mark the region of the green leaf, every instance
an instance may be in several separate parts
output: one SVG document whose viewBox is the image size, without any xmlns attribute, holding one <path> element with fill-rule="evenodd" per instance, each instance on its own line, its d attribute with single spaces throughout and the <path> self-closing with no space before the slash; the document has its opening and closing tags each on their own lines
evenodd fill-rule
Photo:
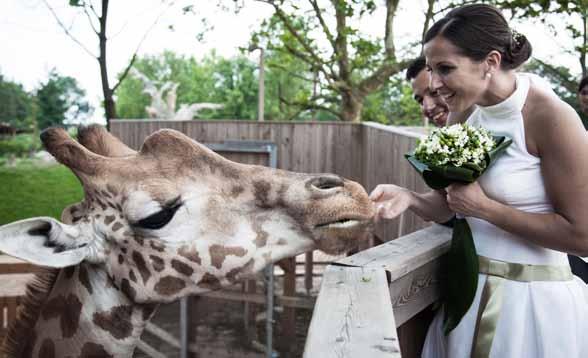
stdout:
<svg viewBox="0 0 588 358">
<path fill-rule="evenodd" d="M 501 155 L 512 142 L 512 140 L 503 136 L 494 136 L 494 140 L 496 141 L 497 145 L 494 149 L 489 152 L 487 158 L 486 157 L 487 163 L 487 168 L 489 167 L 491 163 L 493 163 L 499 155 Z"/>
<path fill-rule="evenodd" d="M 476 293 L 478 283 L 479 263 L 470 227 L 465 219 L 457 219 L 454 223 L 452 241 L 450 249 L 446 257 L 446 281 L 444 286 L 445 292 L 443 293 L 444 301 L 444 333 L 447 335 L 458 325 L 462 318 L 469 309 L 472 303 Z"/>
</svg>

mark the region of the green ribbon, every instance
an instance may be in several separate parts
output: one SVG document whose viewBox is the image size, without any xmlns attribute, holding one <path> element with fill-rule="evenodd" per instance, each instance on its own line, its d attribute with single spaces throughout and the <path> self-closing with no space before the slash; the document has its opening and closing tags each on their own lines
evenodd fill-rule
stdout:
<svg viewBox="0 0 588 358">
<path fill-rule="evenodd" d="M 452 239 L 450 249 L 445 258 L 445 281 L 443 285 L 442 299 L 444 307 L 444 313 L 443 328 L 446 335 L 458 325 L 462 318 L 469 309 L 474 299 L 478 284 L 478 275 L 479 271 L 478 262 L 478 256 L 475 247 L 471 230 L 465 219 L 455 219 L 453 229 Z"/>
<path fill-rule="evenodd" d="M 488 275 L 481 297 L 478 313 L 471 356 L 475 358 L 485 358 L 489 357 L 491 348 L 502 306 L 503 288 L 504 280 L 511 280 L 523 282 L 548 281 L 567 281 L 572 280 L 573 275 L 569 266 L 532 265 L 506 262 L 487 258 L 480 255 L 479 260 L 479 272 Z"/>
</svg>

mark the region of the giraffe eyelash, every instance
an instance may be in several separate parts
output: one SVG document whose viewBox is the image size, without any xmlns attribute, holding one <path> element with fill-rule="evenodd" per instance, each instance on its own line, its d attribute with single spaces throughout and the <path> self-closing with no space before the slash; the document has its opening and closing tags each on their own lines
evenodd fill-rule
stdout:
<svg viewBox="0 0 588 358">
<path fill-rule="evenodd" d="M 178 197 L 169 203 L 164 206 L 161 210 L 142 219 L 136 222 L 131 226 L 133 226 L 145 229 L 157 230 L 162 228 L 170 222 L 173 218 L 178 209 L 183 205 L 179 197 Z"/>
</svg>

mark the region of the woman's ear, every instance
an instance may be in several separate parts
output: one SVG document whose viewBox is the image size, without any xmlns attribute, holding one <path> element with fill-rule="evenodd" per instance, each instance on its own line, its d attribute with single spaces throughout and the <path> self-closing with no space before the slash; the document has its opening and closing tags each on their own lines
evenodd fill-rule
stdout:
<svg viewBox="0 0 588 358">
<path fill-rule="evenodd" d="M 502 58 L 501 53 L 495 50 L 492 50 L 486 57 L 485 61 L 487 68 L 486 73 L 490 73 L 491 75 L 495 73 L 500 69 L 501 65 Z"/>
</svg>

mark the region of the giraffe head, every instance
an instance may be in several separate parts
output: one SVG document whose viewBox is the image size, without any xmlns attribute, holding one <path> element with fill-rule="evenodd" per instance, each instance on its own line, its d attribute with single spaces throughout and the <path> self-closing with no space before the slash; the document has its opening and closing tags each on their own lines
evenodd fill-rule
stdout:
<svg viewBox="0 0 588 358">
<path fill-rule="evenodd" d="M 103 267 L 115 285 L 137 303 L 170 301 L 186 295 L 210 290 L 235 282 L 238 278 L 261 270 L 266 264 L 316 248 L 329 253 L 339 253 L 352 248 L 369 233 L 374 212 L 366 193 L 360 185 L 331 174 L 311 175 L 235 163 L 225 159 L 177 131 L 161 130 L 148 137 L 138 152 L 133 151 L 99 127 L 92 127 L 80 132 L 79 143 L 70 138 L 64 130 L 55 128 L 43 132 L 41 137 L 46 149 L 60 162 L 69 167 L 82 183 L 85 195 L 84 200 L 65 209 L 61 221 L 45 217 L 25 220 L 0 227 L 0 250 L 42 266 L 65 267 L 85 261 Z"/>
</svg>

